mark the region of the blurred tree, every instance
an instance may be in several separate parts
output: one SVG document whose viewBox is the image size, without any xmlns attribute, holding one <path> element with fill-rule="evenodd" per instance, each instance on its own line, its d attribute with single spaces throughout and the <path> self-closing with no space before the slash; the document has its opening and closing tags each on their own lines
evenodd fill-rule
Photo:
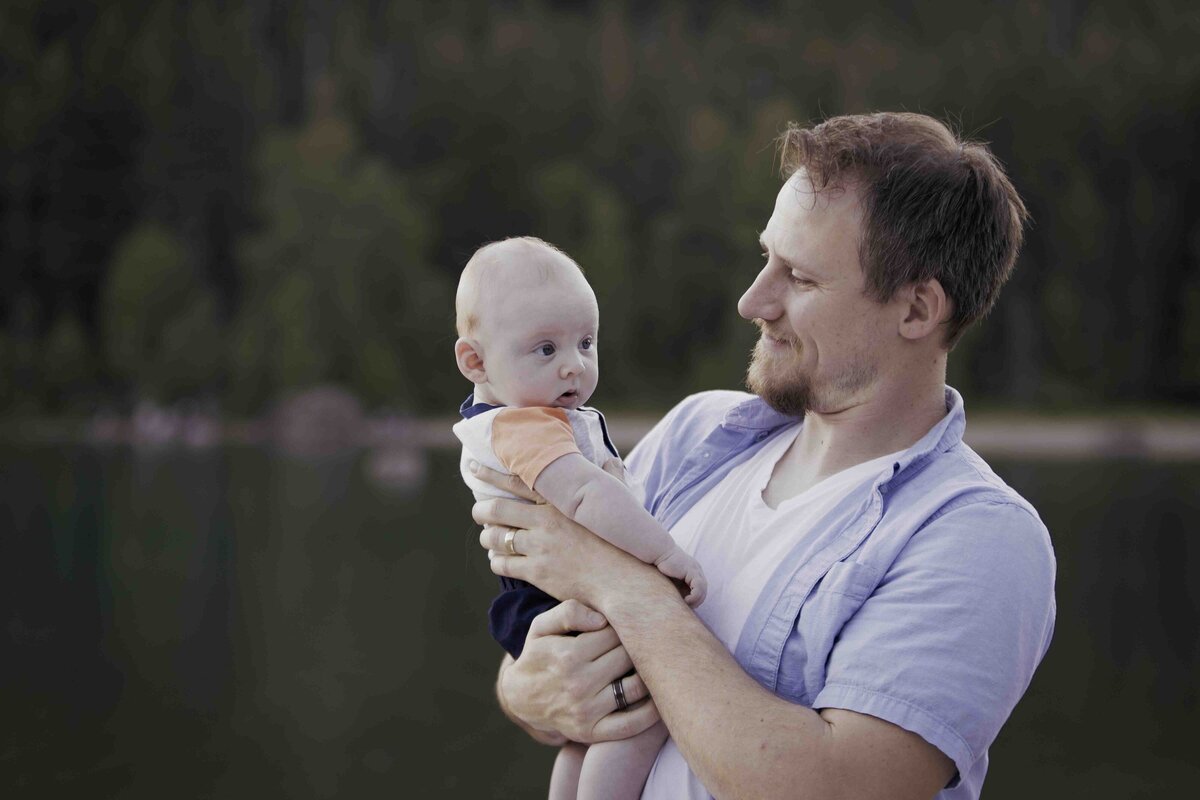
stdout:
<svg viewBox="0 0 1200 800">
<path fill-rule="evenodd" d="M 75 315 L 68 311 L 63 313 L 54 325 L 45 340 L 41 361 L 51 409 L 58 411 L 69 410 L 72 404 L 86 397 L 93 389 L 96 373 L 96 359 L 90 348 L 86 333 Z"/>
<path fill-rule="evenodd" d="M 238 410 L 257 409 L 281 391 L 325 381 L 341 383 L 354 390 L 369 404 L 414 408 L 447 388 L 442 354 L 428 344 L 448 335 L 452 301 L 448 283 L 429 268 L 427 222 L 410 198 L 407 188 L 381 161 L 363 155 L 352 127 L 337 113 L 332 80 L 322 83 L 313 120 L 300 134 L 277 133 L 267 138 L 259 154 L 262 228 L 244 240 L 241 253 L 245 271 L 244 293 L 233 331 L 230 397 Z"/>
<path fill-rule="evenodd" d="M 6 79 L 0 94 L 0 166 L 6 178 L 0 196 L 0 261 L 5 267 L 0 278 L 0 321 L 21 352 L 29 352 L 25 340 L 50 337 L 53 323 L 67 308 L 77 315 L 88 339 L 96 338 L 96 297 L 114 241 L 125 231 L 138 198 L 126 179 L 138 145 L 139 115 L 132 101 L 113 86 L 119 82 L 119 65 L 85 60 L 85 40 L 97 17 L 93 7 L 58 2 L 38 4 L 5 4 L 0 11 L 0 66 Z M 48 384 L 22 380 L 31 399 L 47 400 Z M 43 348 L 31 343 L 33 353 Z"/>
<path fill-rule="evenodd" d="M 144 206 L 147 217 L 174 230 L 189 256 L 188 263 L 199 279 L 213 288 L 222 320 L 229 319 L 238 298 L 240 271 L 233 254 L 237 239 L 250 225 L 250 160 L 258 128 L 275 121 L 271 77 L 263 66 L 252 7 L 205 0 L 184 4 L 164 1 L 151 6 L 134 38 L 128 80 L 141 100 L 148 124 L 135 176 L 146 197 Z"/>
<path fill-rule="evenodd" d="M 690 390 L 737 383 L 753 331 L 736 317 L 735 301 L 756 271 L 755 242 L 777 188 L 770 142 L 787 122 L 892 107 L 933 113 L 994 147 L 1034 214 L 1024 255 L 991 320 L 961 341 L 951 380 L 985 401 L 1035 405 L 1200 401 L 1200 375 L 1195 368 L 1200 282 L 1200 177 L 1190 166 L 1200 130 L 1200 18 L 1188 4 L 1026 0 L 995 6 L 802 2 L 417 4 L 401 0 L 354 0 L 340 4 L 152 0 L 88 4 L 43 0 L 0 6 L 0 166 L 6 179 L 0 191 L 0 402 L 9 408 L 66 407 L 75 393 L 146 391 L 167 398 L 223 386 L 238 411 L 258 412 L 283 388 L 325 380 L 347 384 L 371 404 L 430 410 L 450 406 L 465 387 L 449 366 L 451 287 L 466 258 L 483 242 L 523 233 L 543 235 L 579 259 L 600 295 L 604 320 L 605 400 L 661 405 Z M 170 285 L 188 287 L 168 323 L 122 299 L 158 273 L 128 252 L 151 229 L 175 242 Z M 76 335 L 107 358 L 97 371 L 63 385 L 42 359 L 74 359 Z M 155 364 L 137 366 L 127 348 L 137 324 L 157 329 Z M 328 81 L 342 91 L 337 103 L 321 96 Z"/>
<path fill-rule="evenodd" d="M 107 362 L 124 389 L 134 397 L 147 397 L 164 402 L 205 394 L 212 394 L 219 389 L 222 340 L 212 292 L 197 280 L 179 240 L 167 230 L 149 223 L 134 230 L 119 246 L 104 293 L 103 316 Z"/>
</svg>

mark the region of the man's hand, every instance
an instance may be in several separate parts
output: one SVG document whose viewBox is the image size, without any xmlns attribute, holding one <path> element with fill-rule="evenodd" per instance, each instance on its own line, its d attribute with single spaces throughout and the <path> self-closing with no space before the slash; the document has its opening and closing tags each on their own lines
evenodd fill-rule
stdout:
<svg viewBox="0 0 1200 800">
<path fill-rule="evenodd" d="M 493 573 L 528 581 L 559 600 L 576 599 L 603 612 L 605 599 L 640 590 L 647 580 L 668 580 L 652 567 L 605 541 L 548 504 L 532 504 L 495 498 L 476 502 L 472 510 L 473 519 L 484 527 L 479 540 L 482 547 L 488 549 Z M 474 474 L 479 478 L 527 499 L 538 498 L 530 489 L 481 465 L 477 465 Z M 510 541 L 516 555 L 510 554 L 506 536 L 515 531 Z"/>
<path fill-rule="evenodd" d="M 633 665 L 612 628 L 608 626 L 602 615 L 571 599 L 534 618 L 520 660 L 504 662 L 496 688 L 503 710 L 539 740 L 549 744 L 562 744 L 562 738 L 585 743 L 626 738 L 647 729 L 660 719 L 642 679 L 635 674 L 623 678 Z M 629 709 L 618 713 L 611 683 L 620 677 Z"/>
<path fill-rule="evenodd" d="M 468 465 L 471 472 L 480 479 L 502 490 L 535 504 L 545 504 L 546 500 L 522 481 L 520 477 L 514 474 L 501 473 L 483 465 L 472 459 Z M 607 464 L 605 470 L 610 471 Z"/>
</svg>

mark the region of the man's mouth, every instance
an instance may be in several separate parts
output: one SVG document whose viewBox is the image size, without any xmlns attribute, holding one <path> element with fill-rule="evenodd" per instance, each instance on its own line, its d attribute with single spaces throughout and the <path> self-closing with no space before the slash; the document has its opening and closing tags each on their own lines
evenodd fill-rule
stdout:
<svg viewBox="0 0 1200 800">
<path fill-rule="evenodd" d="M 790 339 L 772 335 L 762 320 L 755 320 L 755 325 L 759 328 L 762 339 L 766 345 L 778 348 L 786 348 L 790 349 L 795 347 L 794 342 Z"/>
</svg>

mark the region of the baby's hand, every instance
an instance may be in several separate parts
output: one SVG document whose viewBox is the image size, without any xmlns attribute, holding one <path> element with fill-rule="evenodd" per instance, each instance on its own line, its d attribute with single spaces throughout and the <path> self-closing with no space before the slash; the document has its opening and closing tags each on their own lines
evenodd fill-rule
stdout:
<svg viewBox="0 0 1200 800">
<path fill-rule="evenodd" d="M 664 575 L 686 582 L 690 592 L 684 598 L 688 605 L 694 608 L 700 605 L 704 600 L 707 590 L 707 581 L 698 562 L 677 546 L 656 562 L 657 567 Z"/>
</svg>

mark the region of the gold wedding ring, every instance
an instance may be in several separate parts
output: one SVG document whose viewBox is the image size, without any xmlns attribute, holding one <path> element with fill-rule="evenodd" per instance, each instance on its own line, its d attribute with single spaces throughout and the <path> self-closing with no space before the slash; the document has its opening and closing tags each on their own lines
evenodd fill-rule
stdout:
<svg viewBox="0 0 1200 800">
<path fill-rule="evenodd" d="M 520 556 L 520 554 L 515 547 L 515 538 L 516 530 L 511 529 L 506 532 L 504 539 L 504 548 L 508 555 L 513 556 Z"/>
</svg>

